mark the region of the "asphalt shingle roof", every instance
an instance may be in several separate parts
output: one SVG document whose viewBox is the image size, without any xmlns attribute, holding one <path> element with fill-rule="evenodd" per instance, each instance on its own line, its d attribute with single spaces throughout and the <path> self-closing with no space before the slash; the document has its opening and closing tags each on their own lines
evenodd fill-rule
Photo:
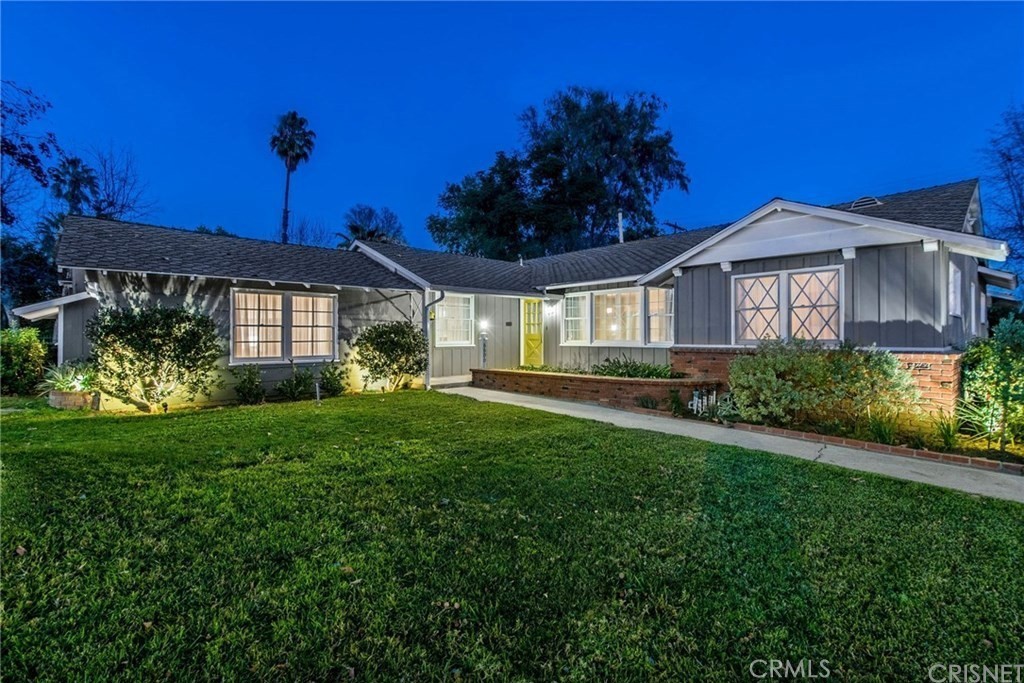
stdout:
<svg viewBox="0 0 1024 683">
<path fill-rule="evenodd" d="M 361 254 L 333 249 L 284 244 L 254 239 L 198 233 L 186 230 L 69 215 L 64 221 L 57 252 L 57 262 L 60 266 L 230 278 L 268 280 L 285 282 L 404 289 L 416 289 L 414 284 Z"/>
<path fill-rule="evenodd" d="M 474 289 L 513 293 L 537 293 L 533 286 L 532 269 L 519 263 L 445 252 L 439 252 L 402 245 L 368 242 L 365 246 L 400 265 L 423 279 L 435 288 Z"/>
<path fill-rule="evenodd" d="M 874 196 L 881 204 L 851 210 L 852 201 L 833 205 L 827 208 L 840 210 L 876 218 L 891 220 L 922 226 L 958 232 L 962 232 L 972 198 L 978 186 L 978 179 L 970 179 L 952 183 L 886 195 Z"/>
</svg>

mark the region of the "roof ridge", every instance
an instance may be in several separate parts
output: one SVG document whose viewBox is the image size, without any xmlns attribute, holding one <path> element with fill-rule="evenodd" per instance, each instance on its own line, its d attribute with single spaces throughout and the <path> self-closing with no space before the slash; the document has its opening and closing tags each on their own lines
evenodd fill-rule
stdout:
<svg viewBox="0 0 1024 683">
<path fill-rule="evenodd" d="M 971 178 L 967 178 L 955 181 L 937 184 L 925 187 L 915 188 L 882 194 L 875 195 L 869 194 L 863 194 L 855 199 L 837 202 L 831 202 L 821 206 L 834 207 L 845 205 L 850 205 L 858 199 L 866 197 L 872 197 L 880 201 L 886 198 L 891 198 L 914 193 L 923 192 L 969 183 L 980 184 L 980 178 L 976 176 Z"/>
</svg>

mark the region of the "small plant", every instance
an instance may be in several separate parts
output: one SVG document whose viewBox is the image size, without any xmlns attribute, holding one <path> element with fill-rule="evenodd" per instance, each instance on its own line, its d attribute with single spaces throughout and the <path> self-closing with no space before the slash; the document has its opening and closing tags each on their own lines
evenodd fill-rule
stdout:
<svg viewBox="0 0 1024 683">
<path fill-rule="evenodd" d="M 725 393 L 718 397 L 716 401 L 710 404 L 705 412 L 704 416 L 706 419 L 724 424 L 728 424 L 737 421 L 740 417 L 731 394 Z"/>
<path fill-rule="evenodd" d="M 319 383 L 322 394 L 328 397 L 335 397 L 343 395 L 347 388 L 347 370 L 345 365 L 341 363 L 333 363 L 322 367 L 320 374 Z"/>
<path fill-rule="evenodd" d="M 315 384 L 315 379 L 311 370 L 304 368 L 296 370 L 294 362 L 292 362 L 292 376 L 281 381 L 276 385 L 276 390 L 280 395 L 289 400 L 294 401 L 300 400 L 308 396 L 313 392 Z"/>
<path fill-rule="evenodd" d="M 678 417 L 686 415 L 688 409 L 686 403 L 684 402 L 678 389 L 670 389 L 669 394 L 669 402 L 670 410 L 673 415 Z"/>
<path fill-rule="evenodd" d="M 657 398 L 649 395 L 643 395 L 635 397 L 634 401 L 635 405 L 638 407 L 650 410 L 656 410 L 659 408 L 660 402 Z"/>
<path fill-rule="evenodd" d="M 61 365 L 49 367 L 45 372 L 43 380 L 36 386 L 41 396 L 53 391 L 60 392 L 85 393 L 93 390 L 95 381 L 95 370 L 92 364 L 67 362 Z"/>
<path fill-rule="evenodd" d="M 236 380 L 235 389 L 236 395 L 240 403 L 244 405 L 256 405 L 265 402 L 266 394 L 262 382 L 262 376 L 259 366 L 255 364 L 247 364 L 236 368 L 231 371 Z"/>
<path fill-rule="evenodd" d="M 365 372 L 364 379 L 367 383 L 376 382 L 383 382 L 382 391 L 392 392 L 408 384 L 413 378 L 421 375 L 426 371 L 428 363 L 428 346 L 427 339 L 419 328 L 411 322 L 403 321 L 396 321 L 374 325 L 364 330 L 355 341 L 353 345 L 358 355 L 358 363 Z"/>
<path fill-rule="evenodd" d="M 606 358 L 604 362 L 594 365 L 591 369 L 591 375 L 627 378 L 667 379 L 671 377 L 671 368 L 667 365 L 659 365 L 631 359 L 623 355 L 619 358 Z"/>
<path fill-rule="evenodd" d="M 867 424 L 867 431 L 872 441 L 882 444 L 891 445 L 895 443 L 898 435 L 898 422 L 895 414 L 883 411 L 868 417 Z"/>
<path fill-rule="evenodd" d="M 1000 431 L 999 427 L 1001 414 L 1000 406 L 994 402 L 988 403 L 978 403 L 965 400 L 961 400 L 958 407 L 958 413 L 963 422 L 964 430 L 977 441 L 985 441 L 987 448 L 991 448 L 993 441 L 998 441 Z"/>
<path fill-rule="evenodd" d="M 949 451 L 956 450 L 960 444 L 960 433 L 964 427 L 964 421 L 962 417 L 954 412 L 951 415 L 943 411 L 932 417 L 934 432 L 937 438 L 938 442 L 944 450 Z"/>
<path fill-rule="evenodd" d="M 0 388 L 3 394 L 29 395 L 43 377 L 46 349 L 39 337 L 37 328 L 12 328 L 0 331 Z"/>
</svg>

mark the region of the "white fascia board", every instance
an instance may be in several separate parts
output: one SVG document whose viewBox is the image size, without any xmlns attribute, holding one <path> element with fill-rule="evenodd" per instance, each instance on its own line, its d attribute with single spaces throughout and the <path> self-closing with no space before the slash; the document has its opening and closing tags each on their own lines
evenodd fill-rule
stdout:
<svg viewBox="0 0 1024 683">
<path fill-rule="evenodd" d="M 978 272 L 986 282 L 986 283 L 1012 290 L 1017 287 L 1018 279 L 1016 273 L 994 269 L 984 266 L 978 266 Z"/>
<path fill-rule="evenodd" d="M 349 248 L 351 250 L 358 250 L 369 258 L 384 266 L 393 272 L 402 276 L 416 284 L 422 289 L 430 289 L 431 285 L 427 281 L 401 265 L 378 252 L 359 240 L 355 240 Z"/>
<path fill-rule="evenodd" d="M 54 317 L 59 311 L 59 309 L 65 305 L 92 298 L 92 294 L 88 292 L 81 292 L 16 308 L 11 311 L 17 316 L 32 321 Z"/>
<path fill-rule="evenodd" d="M 598 280 L 560 283 L 544 286 L 544 289 L 565 289 L 579 287 L 586 287 L 617 283 L 632 284 L 644 275 L 639 274 Z"/>
</svg>

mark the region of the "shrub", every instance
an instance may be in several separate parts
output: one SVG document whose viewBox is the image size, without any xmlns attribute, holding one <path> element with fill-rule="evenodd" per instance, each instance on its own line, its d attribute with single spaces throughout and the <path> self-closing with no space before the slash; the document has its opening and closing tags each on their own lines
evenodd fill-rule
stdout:
<svg viewBox="0 0 1024 683">
<path fill-rule="evenodd" d="M 153 307 L 128 309 L 110 308 L 102 310 L 88 323 L 86 332 L 95 358 L 99 385 L 104 391 L 149 413 L 155 406 L 177 395 L 191 402 L 200 394 L 209 395 L 221 382 L 215 368 L 223 350 L 213 319 L 203 313 L 182 308 Z"/>
<path fill-rule="evenodd" d="M 365 372 L 364 379 L 367 383 L 379 381 L 384 381 L 383 391 L 389 392 L 394 391 L 426 371 L 428 363 L 428 343 L 421 330 L 411 322 L 401 321 L 376 324 L 362 332 L 353 344 L 358 353 L 358 362 Z"/>
<path fill-rule="evenodd" d="M 951 414 L 940 412 L 932 418 L 933 425 L 935 434 L 939 443 L 944 450 L 949 451 L 957 449 L 960 444 L 960 433 L 964 426 L 964 422 L 963 418 L 955 413 Z"/>
<path fill-rule="evenodd" d="M 326 397 L 335 397 L 343 395 L 347 388 L 347 370 L 344 364 L 340 363 L 333 363 L 325 366 L 321 369 L 319 382 L 321 391 Z"/>
<path fill-rule="evenodd" d="M 874 413 L 894 413 L 913 405 L 917 398 L 912 379 L 896 357 L 885 351 L 859 350 L 847 343 L 832 351 L 812 342 L 794 340 L 764 342 L 753 354 L 741 356 L 730 364 L 730 386 L 736 409 L 742 420 L 780 425 L 844 424 L 850 428 L 865 421 Z"/>
<path fill-rule="evenodd" d="M 38 329 L 33 328 L 13 328 L 0 331 L 0 388 L 4 394 L 17 394 L 26 395 L 31 394 L 42 378 L 46 354 L 46 349 L 39 337 Z"/>
<path fill-rule="evenodd" d="M 647 363 L 622 356 L 614 359 L 606 358 L 604 362 L 594 365 L 591 369 L 591 374 L 601 376 L 631 378 L 671 378 L 671 366 Z"/>
<path fill-rule="evenodd" d="M 967 409 L 963 411 L 964 418 L 978 431 L 984 424 L 993 439 L 998 441 L 1000 448 L 1004 450 L 1007 444 L 1024 436 L 1024 321 L 1011 316 L 1002 320 L 993 330 L 990 338 L 976 339 L 971 342 L 961 358 L 964 399 Z M 989 410 L 986 421 L 974 419 L 979 414 Z"/>
<path fill-rule="evenodd" d="M 657 398 L 649 395 L 642 395 L 635 397 L 634 402 L 636 406 L 642 408 L 650 410 L 656 410 L 659 408 L 660 402 Z"/>
<path fill-rule="evenodd" d="M 244 405 L 255 405 L 263 403 L 266 397 L 266 393 L 263 387 L 261 370 L 257 364 L 247 364 L 236 368 L 231 371 L 236 380 L 235 390 L 238 401 Z"/>
<path fill-rule="evenodd" d="M 41 396 L 51 391 L 68 392 L 89 392 L 95 388 L 96 369 L 89 363 L 66 362 L 60 365 L 47 368 L 43 379 L 36 387 Z"/>
<path fill-rule="evenodd" d="M 281 381 L 276 386 L 276 391 L 285 398 L 292 401 L 300 400 L 308 396 L 314 391 L 315 379 L 312 371 L 306 368 L 296 370 L 294 362 L 292 362 L 292 376 Z"/>
<path fill-rule="evenodd" d="M 867 427 L 867 433 L 871 440 L 877 443 L 891 445 L 895 443 L 899 432 L 898 422 L 896 416 L 891 413 L 881 411 L 868 416 Z"/>
</svg>

